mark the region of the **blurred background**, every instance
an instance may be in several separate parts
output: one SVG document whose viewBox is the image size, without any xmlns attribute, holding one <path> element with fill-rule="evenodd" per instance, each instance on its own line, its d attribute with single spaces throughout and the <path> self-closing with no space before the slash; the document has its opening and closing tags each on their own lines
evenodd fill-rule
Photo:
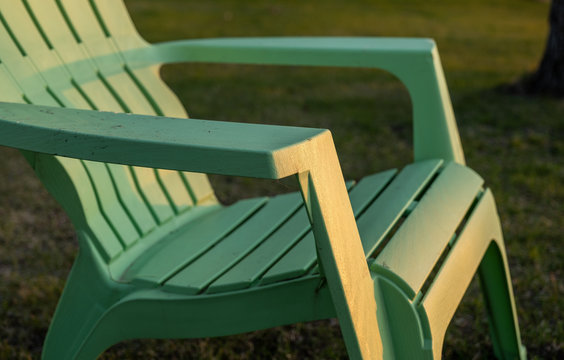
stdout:
<svg viewBox="0 0 564 360">
<path fill-rule="evenodd" d="M 125 0 L 140 33 L 150 42 L 187 38 L 253 36 L 401 36 L 434 38 L 438 44 L 468 164 L 483 176 L 496 197 L 504 231 L 523 341 L 532 359 L 564 359 L 564 284 L 563 280 L 564 180 L 564 99 L 516 95 L 506 90 L 523 76 L 534 71 L 542 58 L 548 33 L 549 2 L 529 0 L 422 1 L 308 0 L 199 1 L 185 0 Z M 410 99 L 404 87 L 390 75 L 370 70 L 293 68 L 195 64 L 166 66 L 161 74 L 182 101 L 193 118 L 331 128 L 346 179 L 356 179 L 369 173 L 407 164 L 412 160 Z M 67 217 L 36 180 L 31 170 L 17 150 L 0 148 L 0 359 L 39 359 L 43 339 L 77 249 L 76 239 Z M 112 347 L 101 359 L 346 359 L 346 352 L 335 319 L 213 339 L 129 341 Z M 477 280 L 473 282 L 450 326 L 443 351 L 445 359 L 487 359 L 493 357 L 484 305 Z M 274 182 L 214 176 L 212 180 L 219 198 L 227 204 L 249 196 L 295 191 L 294 181 Z"/>
</svg>

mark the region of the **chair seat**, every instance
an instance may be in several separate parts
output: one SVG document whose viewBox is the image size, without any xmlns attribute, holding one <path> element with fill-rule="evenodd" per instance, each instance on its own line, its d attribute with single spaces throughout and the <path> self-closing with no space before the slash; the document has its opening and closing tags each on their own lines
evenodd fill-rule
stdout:
<svg viewBox="0 0 564 360">
<path fill-rule="evenodd" d="M 221 207 L 184 226 L 137 258 L 122 276 L 122 281 L 154 286 L 162 286 L 162 290 L 190 295 L 218 293 L 277 283 L 305 276 L 314 276 L 318 274 L 317 257 L 313 235 L 301 195 L 296 192 L 269 198 L 259 198 L 243 200 L 226 207 Z M 365 177 L 356 184 L 348 183 L 349 194 L 367 258 L 372 258 L 382 252 L 382 247 L 403 220 L 421 200 L 422 195 L 444 166 L 438 159 L 410 164 L 400 171 L 390 170 Z M 470 195 L 463 201 L 467 211 L 476 193 Z M 462 178 L 472 177 L 470 169 L 467 175 Z"/>
</svg>

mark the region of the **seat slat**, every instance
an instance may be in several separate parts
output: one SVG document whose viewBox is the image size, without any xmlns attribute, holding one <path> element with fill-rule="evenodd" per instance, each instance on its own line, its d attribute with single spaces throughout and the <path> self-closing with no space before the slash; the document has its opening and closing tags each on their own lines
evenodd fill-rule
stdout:
<svg viewBox="0 0 564 360">
<path fill-rule="evenodd" d="M 267 284 L 300 276 L 304 274 L 314 265 L 317 258 L 313 233 L 310 231 L 283 257 L 273 266 L 267 271 L 260 281 L 261 284 Z M 363 178 L 351 191 L 349 195 L 355 216 L 361 213 L 383 188 L 388 184 L 395 174 L 396 170 L 391 170 L 385 172 L 379 173 Z"/>
<path fill-rule="evenodd" d="M 449 163 L 430 187 L 421 200 L 376 259 L 376 263 L 390 269 L 407 282 L 413 290 L 417 293 L 447 244 L 454 234 L 457 227 L 472 204 L 481 188 L 483 180 L 472 171 L 461 165 L 454 163 Z"/>
<path fill-rule="evenodd" d="M 388 229 L 394 224 L 389 222 L 398 218 L 411 201 L 441 165 L 441 161 L 431 160 L 406 166 L 393 180 L 385 190 L 380 194 L 357 220 L 357 224 L 366 254 L 370 254 Z M 292 250 L 267 272 L 261 282 L 265 284 L 300 276 L 313 267 L 317 258 L 313 234 L 307 234 Z M 359 211 L 355 207 L 351 197 L 351 202 L 356 215 Z M 380 215 L 387 215 L 386 219 Z M 400 188 L 401 193 L 397 194 Z"/>
<path fill-rule="evenodd" d="M 190 294 L 199 293 L 213 281 L 242 259 L 281 225 L 302 205 L 303 201 L 299 193 L 291 193 L 272 198 L 261 210 L 203 255 L 167 281 L 164 286 L 164 290 L 177 291 Z"/>
<path fill-rule="evenodd" d="M 209 286 L 207 293 L 215 293 L 246 288 L 256 281 L 264 271 L 266 271 L 279 256 L 283 254 L 305 235 L 311 229 L 305 208 L 302 206 L 300 210 L 295 214 L 279 229 L 248 256 Z"/>
<path fill-rule="evenodd" d="M 141 283 L 161 283 L 211 247 L 232 231 L 266 203 L 267 198 L 256 198 L 237 202 L 233 206 L 226 207 L 200 218 L 194 223 L 190 223 L 184 228 L 164 239 L 158 243 L 132 264 L 122 277 L 122 281 L 133 281 Z"/>
<path fill-rule="evenodd" d="M 264 272 L 265 272 L 287 251 L 309 231 L 310 227 L 307 213 L 302 204 L 299 210 L 250 254 L 210 285 L 207 291 L 209 293 L 214 293 L 245 288 L 256 282 Z M 353 187 L 353 183 L 348 183 L 347 188 Z"/>
<path fill-rule="evenodd" d="M 418 194 L 428 183 L 441 165 L 443 161 L 437 160 L 430 160 L 408 165 L 402 170 L 390 185 L 374 202 L 364 215 L 357 222 L 365 253 L 368 257 L 374 251 L 405 210 Z"/>
</svg>

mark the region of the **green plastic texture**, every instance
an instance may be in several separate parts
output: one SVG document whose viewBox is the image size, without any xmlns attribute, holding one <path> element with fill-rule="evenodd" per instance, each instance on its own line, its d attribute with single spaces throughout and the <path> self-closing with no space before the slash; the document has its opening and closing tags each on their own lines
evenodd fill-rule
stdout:
<svg viewBox="0 0 564 360">
<path fill-rule="evenodd" d="M 473 275 L 478 271 L 486 299 L 495 354 L 502 359 L 527 358 L 521 342 L 506 255 L 493 197 L 479 176 L 466 167 L 453 112 L 436 45 L 431 39 L 380 38 L 261 38 L 184 40 L 151 45 L 138 35 L 121 0 L 0 0 L 0 145 L 21 149 L 37 176 L 65 210 L 76 229 L 80 250 L 68 279 L 43 346 L 43 359 L 94 359 L 112 345 L 131 338 L 180 338 L 228 335 L 292 323 L 338 317 L 349 356 L 354 359 L 440 359 L 445 331 Z M 190 119 L 174 94 L 159 77 L 160 65 L 171 62 L 380 68 L 393 74 L 407 87 L 413 103 L 415 162 L 397 170 L 386 171 L 364 177 L 357 184 L 345 183 L 329 130 Z M 219 203 L 205 173 L 277 179 L 295 175 L 301 192 L 265 198 L 244 199 L 227 207 Z"/>
</svg>

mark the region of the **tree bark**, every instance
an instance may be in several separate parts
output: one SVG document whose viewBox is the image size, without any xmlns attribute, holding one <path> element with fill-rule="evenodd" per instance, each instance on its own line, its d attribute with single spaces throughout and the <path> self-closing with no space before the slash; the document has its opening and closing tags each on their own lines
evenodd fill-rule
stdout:
<svg viewBox="0 0 564 360">
<path fill-rule="evenodd" d="M 549 18 L 550 24 L 550 31 L 547 42 L 545 52 L 537 71 L 530 76 L 525 78 L 521 85 L 522 91 L 526 94 L 550 95 L 560 97 L 564 97 L 564 0 L 552 0 Z"/>
</svg>

